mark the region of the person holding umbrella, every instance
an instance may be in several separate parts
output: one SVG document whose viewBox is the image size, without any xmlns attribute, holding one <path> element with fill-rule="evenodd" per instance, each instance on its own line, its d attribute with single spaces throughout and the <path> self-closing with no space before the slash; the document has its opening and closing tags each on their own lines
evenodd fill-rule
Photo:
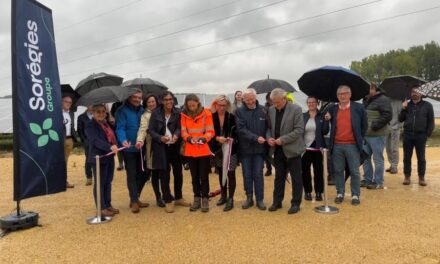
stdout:
<svg viewBox="0 0 440 264">
<path fill-rule="evenodd" d="M 122 146 L 127 148 L 124 151 L 124 160 L 127 178 L 127 186 L 129 191 L 131 212 L 139 214 L 140 208 L 144 208 L 149 206 L 149 204 L 141 202 L 139 199 L 142 189 L 146 181 L 145 173 L 142 170 L 142 162 L 143 162 L 140 151 L 132 143 L 136 142 L 137 134 L 140 124 L 140 119 L 144 111 L 143 107 L 141 106 L 142 96 L 142 91 L 137 89 L 115 113 L 116 125 L 116 132 L 118 143 Z"/>
<path fill-rule="evenodd" d="M 162 104 L 152 112 L 148 127 L 148 131 L 151 136 L 151 159 L 153 172 L 157 169 L 162 191 L 162 198 L 165 203 L 165 211 L 169 213 L 174 212 L 174 205 L 187 207 L 191 205 L 183 198 L 182 191 L 183 181 L 182 166 L 182 162 L 180 154 L 181 137 L 181 117 L 180 110 L 174 106 L 174 94 L 167 90 L 162 96 Z M 170 187 L 170 175 L 171 167 L 172 167 L 174 179 L 174 198 L 171 194 Z"/>
<path fill-rule="evenodd" d="M 403 182 L 404 185 L 409 185 L 411 182 L 410 178 L 411 176 L 411 161 L 414 147 L 415 148 L 418 162 L 418 166 L 419 186 L 426 186 L 427 184 L 425 180 L 426 162 L 425 157 L 425 150 L 427 138 L 431 136 L 435 125 L 433 108 L 432 104 L 422 99 L 422 94 L 417 89 L 418 85 L 412 86 L 411 95 L 411 100 L 402 102 L 402 109 L 398 118 L 400 122 L 404 122 L 403 127 L 404 174 L 405 178 Z"/>
<path fill-rule="evenodd" d="M 101 104 L 92 106 L 93 114 L 93 119 L 86 124 L 85 133 L 87 134 L 88 144 L 88 160 L 92 165 L 93 174 L 95 177 L 95 185 L 93 191 L 95 202 L 97 204 L 96 197 L 96 158 L 95 160 L 96 155 L 102 156 L 106 154 L 110 151 L 115 154 L 118 152 L 117 141 L 112 129 L 106 121 L 106 107 Z M 114 155 L 111 155 L 100 158 L 100 174 L 101 179 L 99 188 L 101 189 L 101 206 L 102 210 L 101 212 L 103 216 L 114 216 L 115 214 L 119 214 L 119 210 L 113 207 L 111 203 L 111 195 L 112 183 L 114 172 Z"/>
<path fill-rule="evenodd" d="M 359 170 L 360 162 L 360 158 L 363 148 L 363 142 L 368 125 L 367 115 L 362 105 L 358 103 L 351 101 L 351 88 L 346 85 L 340 85 L 337 90 L 337 96 L 339 103 L 332 106 L 325 115 L 325 119 L 331 121 L 330 148 L 332 155 L 334 165 L 337 195 L 335 199 L 335 203 L 339 204 L 343 202 L 345 193 L 345 187 L 344 172 L 347 161 L 351 176 L 350 185 L 351 185 L 352 205 L 360 205 L 360 174 Z"/>
<path fill-rule="evenodd" d="M 194 196 L 194 201 L 189 211 L 196 211 L 201 208 L 202 212 L 209 212 L 209 183 L 210 161 L 211 151 L 208 144 L 211 139 L 215 136 L 212 115 L 210 111 L 202 106 L 198 97 L 194 94 L 190 94 L 185 97 L 184 108 L 181 114 L 181 135 L 184 141 L 183 155 L 188 158 L 192 181 Z"/>
</svg>

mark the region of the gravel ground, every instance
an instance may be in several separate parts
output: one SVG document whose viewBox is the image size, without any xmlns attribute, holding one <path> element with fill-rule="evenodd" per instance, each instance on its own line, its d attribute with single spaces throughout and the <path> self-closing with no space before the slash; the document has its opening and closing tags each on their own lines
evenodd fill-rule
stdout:
<svg viewBox="0 0 440 264">
<path fill-rule="evenodd" d="M 415 177 L 411 186 L 402 186 L 402 174 L 385 176 L 386 190 L 362 190 L 361 205 L 357 207 L 351 206 L 349 196 L 344 203 L 338 206 L 340 213 L 335 215 L 316 214 L 312 209 L 322 203 L 303 201 L 300 214 L 288 215 L 290 195 L 290 185 L 286 185 L 286 198 L 281 209 L 276 212 L 260 211 L 254 207 L 247 210 L 240 209 L 244 197 L 241 169 L 237 170 L 237 187 L 234 210 L 226 213 L 214 205 L 218 198 L 212 198 L 210 213 L 189 212 L 187 208 L 177 207 L 175 213 L 169 214 L 156 206 L 150 183 L 144 190 L 141 200 L 151 202 L 151 206 L 136 214 L 129 211 L 125 172 L 116 172 L 113 184 L 113 205 L 121 210 L 121 214 L 114 217 L 110 223 L 99 225 L 88 225 L 85 220 L 94 214 L 92 187 L 84 185 L 83 156 L 74 155 L 70 158 L 68 166 L 69 181 L 75 184 L 75 188 L 62 193 L 22 200 L 22 209 L 39 212 L 41 227 L 11 233 L 0 239 L 0 263 L 203 263 L 401 263 L 440 263 L 440 160 L 433 159 L 440 156 L 440 148 L 429 148 L 427 152 L 428 162 L 427 176 L 428 186 L 423 188 L 417 185 Z M 0 158 L 0 215 L 8 215 L 16 205 L 12 200 L 12 157 Z M 273 177 L 265 177 L 265 200 L 268 207 L 272 201 Z M 190 201 L 192 192 L 189 172 L 184 171 L 184 197 Z M 211 174 L 211 190 L 218 188 L 217 175 Z M 335 189 L 330 185 L 329 192 L 330 205 L 334 205 Z"/>
</svg>

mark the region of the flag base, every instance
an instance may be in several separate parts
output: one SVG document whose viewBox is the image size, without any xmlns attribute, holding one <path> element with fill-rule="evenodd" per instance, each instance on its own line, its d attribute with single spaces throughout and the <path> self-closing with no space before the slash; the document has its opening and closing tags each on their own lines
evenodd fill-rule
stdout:
<svg viewBox="0 0 440 264">
<path fill-rule="evenodd" d="M 92 217 L 86 220 L 87 224 L 101 224 L 106 223 L 112 220 L 112 217 L 108 216 L 100 216 L 102 217 L 95 216 L 97 217 Z"/>
<path fill-rule="evenodd" d="M 7 231 L 15 231 L 34 227 L 38 225 L 39 214 L 34 212 L 28 211 L 30 212 L 25 212 L 21 211 L 19 215 L 15 214 L 4 216 L 0 218 L 0 228 Z"/>
<path fill-rule="evenodd" d="M 315 207 L 315 212 L 327 214 L 335 214 L 339 212 L 339 209 L 335 207 L 331 206 L 326 206 L 325 205 L 321 206 Z"/>
</svg>

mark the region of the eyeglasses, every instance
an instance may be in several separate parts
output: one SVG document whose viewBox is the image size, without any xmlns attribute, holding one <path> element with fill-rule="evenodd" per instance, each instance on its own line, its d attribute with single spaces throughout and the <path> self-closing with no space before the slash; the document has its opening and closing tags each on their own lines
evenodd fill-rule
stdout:
<svg viewBox="0 0 440 264">
<path fill-rule="evenodd" d="M 340 95 L 348 95 L 352 93 L 348 92 L 341 92 L 336 94 L 339 96 Z"/>
<path fill-rule="evenodd" d="M 174 99 L 172 98 L 164 98 L 163 101 L 172 101 Z"/>
</svg>

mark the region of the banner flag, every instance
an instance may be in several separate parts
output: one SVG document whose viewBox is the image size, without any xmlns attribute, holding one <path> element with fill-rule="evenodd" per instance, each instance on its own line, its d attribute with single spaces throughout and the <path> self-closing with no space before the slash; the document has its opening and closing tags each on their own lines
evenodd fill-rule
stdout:
<svg viewBox="0 0 440 264">
<path fill-rule="evenodd" d="M 61 92 L 57 61 L 52 15 L 52 11 L 35 0 L 12 0 L 12 19 L 11 28 L 13 113 L 14 168 L 14 200 L 18 201 L 26 198 L 66 191 L 66 166 L 64 158 L 64 132 L 62 110 Z"/>
</svg>

